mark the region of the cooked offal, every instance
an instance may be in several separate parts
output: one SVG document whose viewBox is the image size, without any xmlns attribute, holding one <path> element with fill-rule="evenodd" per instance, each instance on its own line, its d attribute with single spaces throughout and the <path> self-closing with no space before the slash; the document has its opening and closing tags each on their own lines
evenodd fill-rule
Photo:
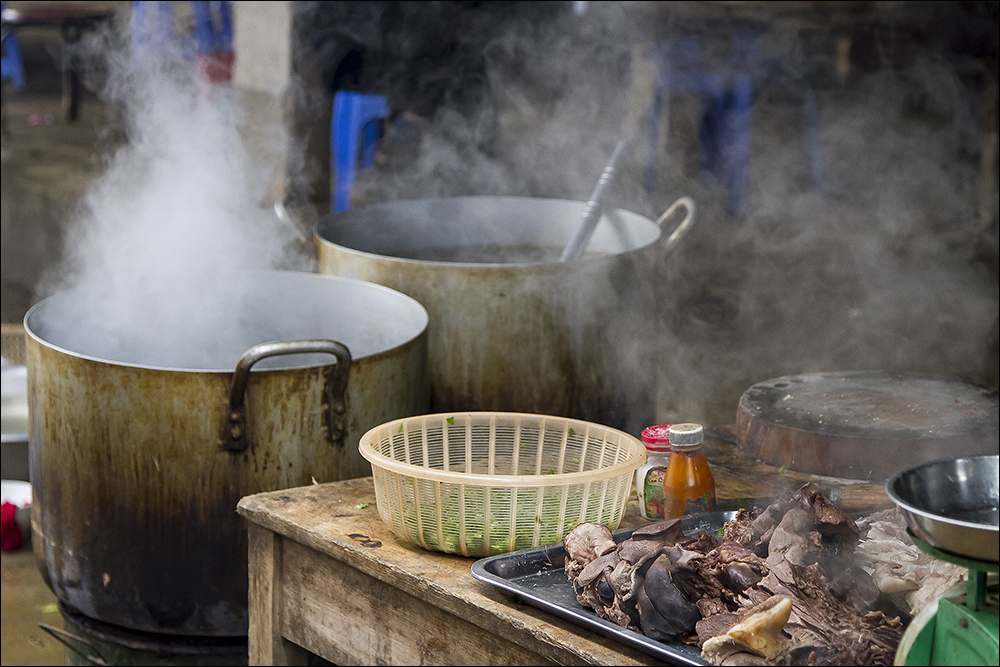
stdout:
<svg viewBox="0 0 1000 667">
<path fill-rule="evenodd" d="M 565 572 L 572 583 L 579 602 L 607 620 L 660 641 L 683 642 L 702 647 L 702 657 L 714 664 L 892 664 L 904 627 L 917 611 L 892 588 L 896 582 L 889 576 L 873 579 L 874 557 L 861 532 L 875 525 L 879 541 L 885 542 L 892 531 L 883 523 L 858 525 L 838 507 L 826 499 L 815 484 L 810 483 L 765 507 L 741 511 L 725 526 L 721 540 L 704 531 L 692 536 L 685 535 L 679 518 L 640 526 L 613 550 L 608 547 L 607 534 L 591 524 L 583 524 L 567 534 Z M 919 580 L 919 572 L 909 571 L 904 576 Z"/>
</svg>

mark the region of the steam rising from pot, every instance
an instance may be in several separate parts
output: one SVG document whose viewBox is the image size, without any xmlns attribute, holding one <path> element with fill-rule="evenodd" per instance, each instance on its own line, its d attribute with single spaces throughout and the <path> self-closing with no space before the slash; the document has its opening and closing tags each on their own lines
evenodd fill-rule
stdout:
<svg viewBox="0 0 1000 667">
<path fill-rule="evenodd" d="M 240 134 L 241 112 L 229 87 L 209 84 L 199 79 L 191 60 L 135 60 L 113 53 L 105 101 L 119 107 L 128 140 L 111 155 L 105 173 L 91 185 L 67 234 L 62 264 L 42 283 L 43 294 L 81 285 L 89 297 L 74 304 L 79 316 L 66 318 L 65 327 L 86 330 L 80 323 L 91 322 L 107 335 L 114 335 L 123 347 L 138 349 L 155 337 L 158 350 L 184 350 L 176 358 L 201 367 L 232 366 L 237 359 L 214 360 L 210 348 L 232 349 L 224 337 L 231 335 L 260 342 L 273 339 L 254 312 L 252 293 L 244 293 L 241 271 L 281 268 L 307 269 L 309 260 L 298 253 L 291 229 L 279 222 L 267 197 L 272 176 L 266 165 L 254 164 Z M 233 307 L 220 309 L 217 295 L 222 293 Z M 238 332 L 242 321 L 259 332 Z M 202 360 L 190 352 L 204 349 Z"/>
</svg>

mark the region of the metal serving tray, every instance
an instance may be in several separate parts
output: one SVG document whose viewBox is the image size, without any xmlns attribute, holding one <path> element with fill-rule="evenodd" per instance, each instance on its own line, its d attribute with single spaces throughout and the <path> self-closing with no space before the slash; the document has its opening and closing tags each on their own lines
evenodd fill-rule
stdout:
<svg viewBox="0 0 1000 667">
<path fill-rule="evenodd" d="M 472 565 L 472 575 L 477 579 L 488 583 L 517 596 L 524 602 L 667 661 L 681 665 L 708 665 L 701 657 L 699 647 L 677 642 L 667 643 L 654 640 L 601 618 L 578 602 L 572 585 L 564 573 L 565 551 L 561 543 L 518 551 L 480 559 Z M 682 525 L 685 533 L 694 537 L 699 531 L 717 532 L 728 521 L 734 518 L 736 512 L 709 512 L 684 518 Z M 614 531 L 613 536 L 618 544 L 629 538 L 635 528 Z"/>
</svg>

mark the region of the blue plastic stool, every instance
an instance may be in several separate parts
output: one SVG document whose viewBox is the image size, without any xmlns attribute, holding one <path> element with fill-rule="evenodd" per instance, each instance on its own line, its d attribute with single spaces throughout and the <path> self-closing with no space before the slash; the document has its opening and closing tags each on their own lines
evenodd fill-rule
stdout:
<svg viewBox="0 0 1000 667">
<path fill-rule="evenodd" d="M 652 109 L 649 140 L 651 149 L 644 180 L 647 191 L 651 191 L 655 183 L 659 124 L 664 96 L 671 89 L 698 93 L 702 98 L 702 116 L 699 128 L 699 142 L 703 172 L 713 174 L 721 179 L 727 191 L 727 208 L 735 215 L 742 216 L 745 211 L 748 187 L 751 144 L 750 135 L 753 98 L 757 88 L 762 87 L 778 74 L 788 73 L 778 60 L 761 58 L 758 53 L 755 33 L 740 30 L 731 36 L 731 64 L 719 71 L 702 70 L 700 43 L 697 37 L 663 42 L 654 45 L 654 59 L 657 70 L 656 90 Z M 806 126 L 811 169 L 816 187 L 821 185 L 816 99 L 812 87 L 801 78 L 805 96 Z"/>
<path fill-rule="evenodd" d="M 2 35 L 2 61 L 0 65 L 3 80 L 9 79 L 16 90 L 23 90 L 26 84 L 25 75 L 16 33 L 15 29 L 11 29 Z M 0 5 L 0 10 L 6 6 L 6 1 Z"/>
<path fill-rule="evenodd" d="M 232 26 L 230 2 L 226 1 L 198 1 L 192 2 L 192 6 L 196 21 L 196 30 L 198 38 L 198 52 L 232 51 Z"/>
<path fill-rule="evenodd" d="M 333 213 L 350 209 L 350 197 L 353 186 L 359 151 L 359 134 L 363 135 L 361 162 L 364 170 L 372 167 L 379 131 L 378 121 L 387 119 L 390 112 L 384 96 L 343 91 L 335 93 L 331 129 L 331 175 L 333 183 Z"/>
<path fill-rule="evenodd" d="M 152 56 L 190 59 L 200 53 L 232 52 L 232 26 L 230 1 L 191 2 L 195 22 L 195 37 L 177 34 L 174 29 L 174 2 L 158 1 L 137 1 L 132 3 L 131 30 L 132 55 L 140 62 Z"/>
</svg>

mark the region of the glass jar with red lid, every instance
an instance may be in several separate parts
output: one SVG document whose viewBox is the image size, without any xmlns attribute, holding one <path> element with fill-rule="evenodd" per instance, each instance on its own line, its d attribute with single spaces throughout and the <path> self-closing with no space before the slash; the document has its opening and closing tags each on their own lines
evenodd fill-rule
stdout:
<svg viewBox="0 0 1000 667">
<path fill-rule="evenodd" d="M 646 463 L 636 471 L 636 484 L 640 513 L 645 519 L 658 520 L 664 519 L 664 481 L 670 455 L 669 432 L 670 424 L 662 424 L 648 427 L 642 431 L 641 438 L 647 452 Z"/>
</svg>

